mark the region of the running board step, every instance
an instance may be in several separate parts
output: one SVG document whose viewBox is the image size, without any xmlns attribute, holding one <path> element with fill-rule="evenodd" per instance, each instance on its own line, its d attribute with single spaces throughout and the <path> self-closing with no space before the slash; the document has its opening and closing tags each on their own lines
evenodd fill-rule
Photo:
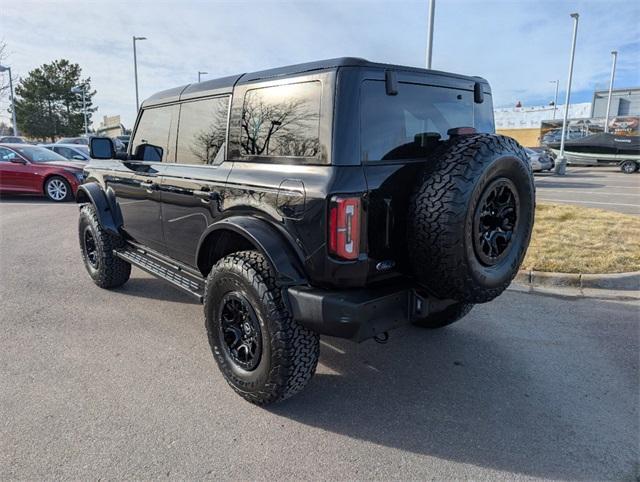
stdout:
<svg viewBox="0 0 640 482">
<path fill-rule="evenodd" d="M 197 298 L 199 302 L 203 302 L 204 284 L 204 279 L 194 274 L 189 272 L 184 268 L 167 260 L 161 258 L 143 249 L 130 246 L 120 249 L 114 249 L 114 255 L 130 264 L 139 268 L 148 273 L 166 281 L 187 293 Z"/>
</svg>

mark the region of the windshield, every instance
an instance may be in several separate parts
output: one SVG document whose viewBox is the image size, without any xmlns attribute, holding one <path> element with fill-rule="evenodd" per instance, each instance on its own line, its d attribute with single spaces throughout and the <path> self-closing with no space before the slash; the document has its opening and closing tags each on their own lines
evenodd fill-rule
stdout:
<svg viewBox="0 0 640 482">
<path fill-rule="evenodd" d="M 89 158 L 89 149 L 87 146 L 79 145 L 78 146 L 74 146 L 74 150 L 75 149 L 88 158 Z"/>
<path fill-rule="evenodd" d="M 12 148 L 24 157 L 31 162 L 38 163 L 44 162 L 61 161 L 67 161 L 67 159 L 52 151 L 42 147 L 32 146 L 16 147 L 18 146 Z"/>
</svg>

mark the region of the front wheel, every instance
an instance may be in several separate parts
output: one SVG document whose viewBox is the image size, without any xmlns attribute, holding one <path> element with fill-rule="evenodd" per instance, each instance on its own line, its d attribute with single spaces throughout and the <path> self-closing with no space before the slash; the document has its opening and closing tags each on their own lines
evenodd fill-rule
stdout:
<svg viewBox="0 0 640 482">
<path fill-rule="evenodd" d="M 129 279 L 131 271 L 131 265 L 113 254 L 113 249 L 121 247 L 124 243 L 123 239 L 106 232 L 100 225 L 95 208 L 92 204 L 86 204 L 81 209 L 79 223 L 79 240 L 83 261 L 88 272 L 95 283 L 102 288 L 114 288 L 122 285 Z"/>
<path fill-rule="evenodd" d="M 207 279 L 204 304 L 205 321 L 209 342 L 215 359 L 228 384 L 241 396 L 252 403 L 262 405 L 289 398 L 304 388 L 315 372 L 319 355 L 319 335 L 304 328 L 294 321 L 282 297 L 281 289 L 276 286 L 274 272 L 263 255 L 254 251 L 245 251 L 231 254 L 220 260 L 212 269 Z"/>
<path fill-rule="evenodd" d="M 67 180 L 59 176 L 53 176 L 48 178 L 44 186 L 44 192 L 47 198 L 55 202 L 63 202 L 73 200 L 73 193 L 70 185 Z"/>
<path fill-rule="evenodd" d="M 639 166 L 636 162 L 637 161 L 630 160 L 626 160 L 621 163 L 620 168 L 623 173 L 627 174 L 631 174 L 637 171 Z"/>
</svg>

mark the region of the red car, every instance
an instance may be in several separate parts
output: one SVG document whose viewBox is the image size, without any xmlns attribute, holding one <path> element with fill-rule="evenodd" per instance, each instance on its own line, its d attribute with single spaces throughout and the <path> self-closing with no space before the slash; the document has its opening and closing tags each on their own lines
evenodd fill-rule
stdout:
<svg viewBox="0 0 640 482">
<path fill-rule="evenodd" d="M 59 202 L 73 199 L 79 185 L 84 181 L 83 168 L 86 163 L 70 161 L 46 148 L 24 144 L 0 144 L 0 193 L 25 194 L 37 194 L 44 195 L 53 201 Z"/>
</svg>

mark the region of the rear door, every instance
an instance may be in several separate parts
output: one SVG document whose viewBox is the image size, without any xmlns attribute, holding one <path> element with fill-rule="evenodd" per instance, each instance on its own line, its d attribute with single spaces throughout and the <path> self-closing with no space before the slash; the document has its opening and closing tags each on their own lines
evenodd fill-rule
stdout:
<svg viewBox="0 0 640 482">
<path fill-rule="evenodd" d="M 30 193 L 42 193 L 43 185 L 43 177 L 38 171 L 38 165 L 28 162 L 19 154 L 8 148 L 0 147 L 0 186 L 3 190 L 15 192 Z M 23 162 L 10 162 L 14 159 L 19 159 Z"/>
<path fill-rule="evenodd" d="M 167 166 L 162 183 L 162 213 L 166 246 L 170 255 L 176 259 L 192 266 L 196 265 L 195 257 L 198 244 L 207 227 L 220 217 L 224 195 L 224 187 L 233 163 L 225 161 L 230 95 L 222 95 L 186 101 L 180 107 L 176 152 L 176 163 Z"/>
<path fill-rule="evenodd" d="M 481 132 L 493 132 L 493 123 L 490 96 L 486 94 L 483 108 L 474 103 L 473 82 L 460 79 L 434 79 L 429 76 L 409 74 L 400 74 L 396 93 L 387 93 L 384 72 L 380 71 L 364 76 L 360 86 L 360 153 L 369 191 L 369 222 L 368 227 L 369 253 L 375 264 L 380 263 L 390 270 L 408 264 L 406 243 L 407 217 L 409 199 L 425 163 L 433 162 L 449 136 L 449 129 L 460 127 L 474 127 Z M 487 105 L 489 110 L 489 119 L 484 113 Z M 384 270 L 376 275 L 384 275 Z"/>
<path fill-rule="evenodd" d="M 138 122 L 132 143 L 132 159 L 118 163 L 105 182 L 115 190 L 123 217 L 123 228 L 134 240 L 154 249 L 164 249 L 164 237 L 161 210 L 161 199 L 160 186 L 168 161 L 173 161 L 175 157 L 175 126 L 177 121 L 178 105 L 172 104 L 144 109 Z"/>
</svg>

